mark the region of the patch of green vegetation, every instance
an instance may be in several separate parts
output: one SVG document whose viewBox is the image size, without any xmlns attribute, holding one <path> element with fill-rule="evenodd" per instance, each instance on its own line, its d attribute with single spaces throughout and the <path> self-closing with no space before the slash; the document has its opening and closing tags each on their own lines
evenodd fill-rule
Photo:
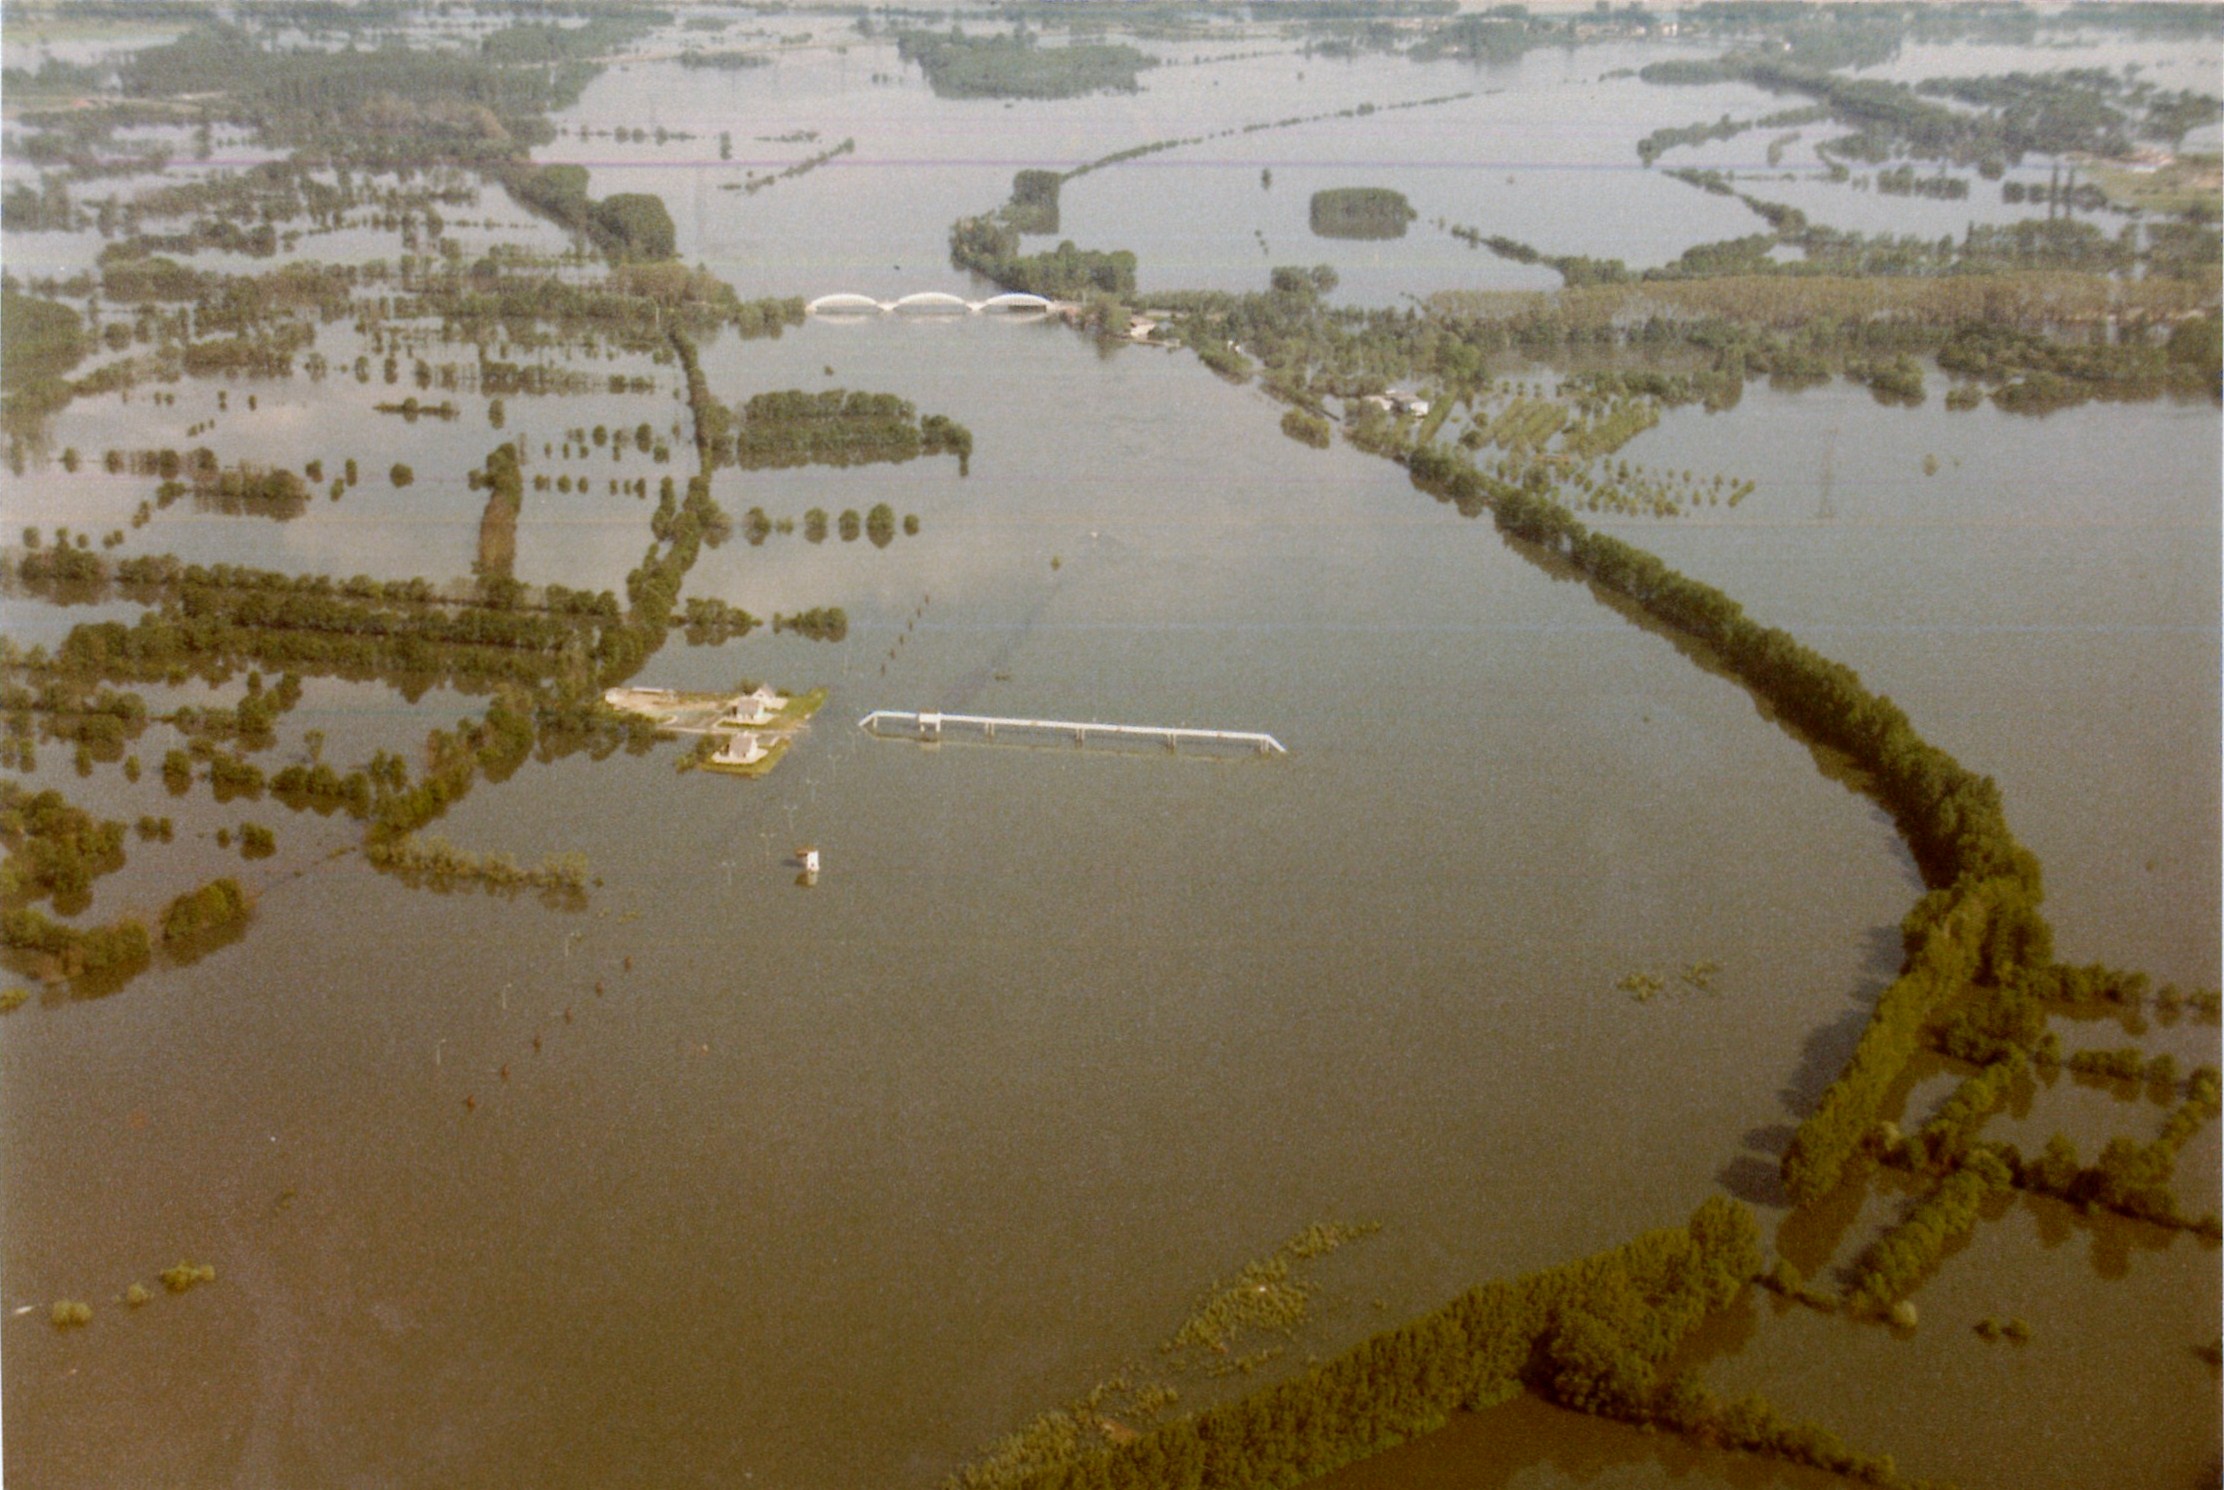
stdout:
<svg viewBox="0 0 2224 1490">
<path fill-rule="evenodd" d="M 1637 152 L 1642 163 L 1649 166 L 1668 149 L 1731 139 L 1753 127 L 1753 120 L 1733 121 L 1726 112 L 1717 122 L 1656 129 L 1638 142 Z"/>
<path fill-rule="evenodd" d="M 706 51 L 690 49 L 682 53 L 678 60 L 683 67 L 694 69 L 708 69 L 731 72 L 770 66 L 773 58 L 760 52 L 730 49 Z"/>
<path fill-rule="evenodd" d="M 2171 1113 L 2155 1140 L 2144 1144 L 2123 1135 L 2110 1140 L 2093 1166 L 2082 1166 L 2073 1144 L 2064 1135 L 2054 1135 L 2036 1158 L 2027 1160 L 2011 1145 L 1989 1146 L 2019 1188 L 2055 1196 L 2079 1207 L 2105 1209 L 2160 1225 L 2191 1230 L 2212 1238 L 2224 1229 L 2214 1211 L 2197 1217 L 2185 1213 L 2174 1190 L 2174 1168 L 2181 1148 L 2202 1125 L 2217 1118 L 2224 1086 L 2215 1067 L 2203 1065 L 2188 1078 L 2186 1099 Z"/>
<path fill-rule="evenodd" d="M 689 597 L 680 612 L 672 618 L 672 624 L 682 629 L 689 646 L 721 645 L 728 640 L 745 636 L 762 622 L 746 610 L 714 597 Z"/>
<path fill-rule="evenodd" d="M 2152 170 L 2106 161 L 2088 162 L 2085 171 L 2110 204 L 2159 216 L 2187 216 L 2215 220 L 2224 194 L 2224 158 L 2214 154 L 2186 153 Z"/>
<path fill-rule="evenodd" d="M 95 818 L 51 788 L 32 794 L 13 782 L 0 782 L 0 841 L 9 851 L 0 866 L 0 897 L 15 905 L 51 898 L 62 915 L 73 914 L 88 903 L 92 881 L 123 866 L 124 823 Z"/>
<path fill-rule="evenodd" d="M 1301 409 L 1293 408 L 1284 413 L 1280 428 L 1286 436 L 1318 449 L 1326 449 L 1331 445 L 1332 431 L 1328 419 Z"/>
<path fill-rule="evenodd" d="M 1060 223 L 1060 194 L 1063 177 L 1060 172 L 1038 169 L 1021 170 L 1015 175 L 1010 200 L 1000 215 L 1004 223 L 1018 233 L 1038 235 L 1056 234 Z"/>
<path fill-rule="evenodd" d="M 512 578 L 514 569 L 517 525 L 521 514 L 524 491 L 523 473 L 515 443 L 505 443 L 490 453 L 483 472 L 477 473 L 477 483 L 487 487 L 489 494 L 478 532 L 474 571 L 479 577 Z"/>
<path fill-rule="evenodd" d="M 1818 1466 L 1884 1486 L 1906 1485 L 1889 1460 L 1857 1453 L 1816 1425 L 1789 1422 L 1759 1397 L 1726 1403 L 1666 1364 L 1674 1351 L 1710 1313 L 1731 1303 L 1762 1268 L 1756 1223 L 1747 1209 L 1720 1197 L 1705 1202 L 1686 1227 L 1646 1233 L 1617 1249 L 1543 1272 L 1486 1284 L 1281 1383 L 1141 1432 L 1108 1430 L 1097 1400 L 1088 1400 L 1012 1440 L 948 1482 L 952 1490 L 1037 1490 L 1078 1483 L 1115 1490 L 1208 1482 L 1208 1464 L 1228 1464 L 1250 1484 L 1293 1485 L 1439 1427 L 1456 1412 L 1495 1405 L 1530 1387 L 1565 1407 L 1679 1431 L 1719 1445 Z"/>
<path fill-rule="evenodd" d="M 575 851 L 548 854 L 537 866 L 524 866 L 507 853 L 479 854 L 460 849 L 440 835 L 403 834 L 376 838 L 366 845 L 365 857 L 375 867 L 440 888 L 472 883 L 494 891 L 513 891 L 529 888 L 582 896 L 590 880 L 586 855 Z"/>
<path fill-rule="evenodd" d="M 804 159 L 774 174 L 760 176 L 752 173 L 739 182 L 723 183 L 719 189 L 731 191 L 737 190 L 750 195 L 784 180 L 792 179 L 808 173 L 840 157 L 854 152 L 855 142 L 853 138 L 846 138 L 838 144 Z"/>
<path fill-rule="evenodd" d="M 1273 1253 L 1246 1265 L 1231 1279 L 1216 1284 L 1199 1301 L 1163 1349 L 1174 1356 L 1202 1351 L 1226 1355 L 1238 1336 L 1258 1333 L 1291 1334 L 1310 1317 L 1315 1289 L 1293 1271 L 1297 1264 L 1329 1255 L 1344 1245 L 1380 1230 L 1379 1223 L 1358 1224 L 1315 1223 Z"/>
<path fill-rule="evenodd" d="M 106 925 L 80 928 L 51 920 L 33 906 L 13 908 L 0 917 L 0 942 L 12 955 L 11 964 L 30 968 L 32 975 L 55 979 L 88 979 L 94 986 L 128 978 L 148 965 L 153 947 L 144 924 L 128 916 Z"/>
<path fill-rule="evenodd" d="M 1309 222 L 1312 233 L 1323 238 L 1378 240 L 1403 237 L 1408 224 L 1418 216 L 1402 193 L 1389 188 L 1354 187 L 1327 189 L 1313 193 L 1309 207 Z"/>
<path fill-rule="evenodd" d="M 794 390 L 756 394 L 744 405 L 730 441 L 721 444 L 715 453 L 747 469 L 784 468 L 815 464 L 837 466 L 883 462 L 901 462 L 944 451 L 968 457 L 972 442 L 970 432 L 945 416 L 929 415 L 922 424 L 912 403 L 893 395 L 831 389 L 818 392 Z"/>
<path fill-rule="evenodd" d="M 1904 1219 L 1880 1238 L 1858 1262 L 1849 1296 L 1854 1307 L 1882 1313 L 1898 1303 L 1937 1262 L 1948 1246 L 1973 1230 L 1988 1199 L 2007 1191 L 2013 1178 L 2011 1169 L 1992 1153 L 1979 1149 L 1912 1207 Z"/>
<path fill-rule="evenodd" d="M 1838 70 L 1848 65 L 1841 32 L 1830 44 L 1808 52 L 1795 44 L 1790 55 L 1749 47 L 1707 62 L 1680 59 L 1648 65 L 1640 74 L 1648 83 L 1744 82 L 1771 92 L 1800 94 L 1816 100 L 1815 107 L 1853 132 L 1817 146 L 1823 158 L 1881 165 L 1897 155 L 1978 165 L 1992 176 L 2031 153 L 2123 158 L 2141 137 L 2175 144 L 2189 131 L 2215 121 L 2219 107 L 2214 97 L 2191 91 L 2171 92 L 2103 68 L 1935 78 L 1912 85 L 1848 76 Z M 1886 30 L 1868 36 L 1860 48 L 1895 47 L 1899 18 L 1879 7 L 1873 19 Z M 1964 195 L 1966 181 L 1950 187 L 1931 177 L 1931 195 Z M 1913 174 L 1903 166 L 1891 174 L 1913 186 Z"/>
<path fill-rule="evenodd" d="M 195 1264 L 189 1260 L 182 1259 L 176 1264 L 163 1270 L 159 1276 L 166 1290 L 174 1294 L 184 1293 L 199 1285 L 215 1281 L 217 1274 L 213 1264 Z"/>
<path fill-rule="evenodd" d="M 190 943 L 222 934 L 244 922 L 251 912 L 251 901 L 237 881 L 229 877 L 218 877 L 195 890 L 176 896 L 166 908 L 161 921 L 162 938 L 165 945 Z"/>
<path fill-rule="evenodd" d="M 1298 1269 L 1380 1229 L 1377 1225 L 1315 1222 L 1266 1257 L 1247 1265 L 1231 1280 L 1213 1286 L 1159 1352 L 1164 1367 L 1178 1377 L 1249 1374 L 1275 1357 L 1311 1314 L 1316 1288 Z M 1130 1370 L 1106 1379 L 1069 1405 L 1044 1412 L 995 1444 L 976 1461 L 945 1481 L 945 1490 L 1008 1490 L 1035 1485 L 1082 1462 L 1106 1444 L 1131 1443 L 1182 1398 L 1175 1381 Z M 1236 1348 L 1264 1333 L 1280 1340 L 1243 1353 Z"/>
<path fill-rule="evenodd" d="M 26 430 L 69 401 L 70 392 L 64 378 L 92 350 L 78 312 L 66 304 L 22 292 L 12 274 L 0 282 L 0 412 L 0 418 L 11 433 Z"/>
<path fill-rule="evenodd" d="M 848 627 L 847 610 L 837 607 L 816 607 L 789 615 L 775 614 L 773 618 L 774 633 L 788 631 L 812 640 L 839 642 L 846 638 Z M 823 533 L 823 513 L 821 521 Z"/>
<path fill-rule="evenodd" d="M 478 55 L 405 47 L 279 50 L 262 48 L 243 28 L 207 22 L 171 43 L 136 52 L 119 69 L 124 94 L 131 100 L 198 95 L 210 119 L 247 126 L 268 144 L 312 151 L 366 169 L 399 164 L 421 169 L 439 162 L 486 164 L 518 159 L 528 147 L 553 137 L 545 113 L 573 102 L 598 70 L 577 45 L 611 38 L 615 31 L 522 25 L 492 34 Z"/>
<path fill-rule="evenodd" d="M 588 172 L 583 166 L 558 164 L 534 167 L 520 164 L 506 169 L 501 179 L 512 195 L 523 205 L 576 232 L 587 235 L 616 262 L 670 260 L 675 255 L 675 226 L 661 198 L 648 193 L 621 193 L 597 200 L 587 196 Z"/>
<path fill-rule="evenodd" d="M 1134 296 L 1136 258 L 1129 250 L 1082 250 L 1069 240 L 1061 242 L 1055 250 L 1032 254 L 1019 253 L 1019 231 L 988 216 L 959 219 L 949 234 L 952 266 L 982 274 L 1005 289 L 1042 295 L 1051 299 L 1078 300 L 1100 294 L 1126 299 Z"/>
<path fill-rule="evenodd" d="M 1124 44 L 1078 42 L 1061 46 L 1043 46 L 1028 32 L 969 36 L 954 27 L 948 32 L 902 31 L 897 36 L 899 54 L 905 61 L 919 64 L 936 96 L 948 98 L 1061 99 L 1101 92 L 1139 92 L 1139 73 L 1157 64 L 1149 55 Z"/>
<path fill-rule="evenodd" d="M 1944 172 L 1926 176 L 1919 176 L 1911 165 L 1904 164 L 1900 167 L 1878 171 L 1873 178 L 1874 190 L 1882 195 L 1916 197 L 1938 200 L 1965 200 L 1969 195 L 1970 187 L 1968 178 Z"/>
<path fill-rule="evenodd" d="M 1647 1001 L 1658 994 L 1666 985 L 1658 974 L 1644 971 L 1632 971 L 1622 976 L 1615 984 L 1616 989 L 1641 1002 Z"/>
</svg>

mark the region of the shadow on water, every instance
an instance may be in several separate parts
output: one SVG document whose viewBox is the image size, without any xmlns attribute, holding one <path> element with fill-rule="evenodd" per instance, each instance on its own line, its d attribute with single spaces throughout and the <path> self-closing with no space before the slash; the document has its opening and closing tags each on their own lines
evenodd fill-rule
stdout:
<svg viewBox="0 0 2224 1490">
<path fill-rule="evenodd" d="M 2100 1208 L 2088 1211 L 2053 1197 L 2023 1193 L 2012 1203 L 2023 1206 L 2032 1218 L 2041 1249 L 2055 1251 L 2082 1233 L 2089 1237 L 2088 1262 L 2096 1278 L 2114 1280 L 2128 1276 L 2133 1255 L 2156 1255 L 2180 1246 L 2197 1248 L 2213 1258 L 2220 1251 L 2220 1244 L 2177 1229 L 2133 1219 Z"/>
<path fill-rule="evenodd" d="M 1848 1178 L 1827 1195 L 1789 1212 L 1778 1226 L 1774 1250 L 1810 1277 L 1819 1273 L 1841 1249 L 1846 1236 L 1860 1216 L 1867 1198 L 1872 1170 L 1867 1164 L 1856 1164 Z"/>
<path fill-rule="evenodd" d="M 1682 1371 L 1697 1373 L 1710 1362 L 1732 1358 L 1742 1353 L 1757 1332 L 1760 1321 L 1760 1293 L 1755 1289 L 1748 1289 L 1741 1292 L 1732 1304 L 1707 1316 L 1670 1358 L 1665 1369 L 1671 1372 Z"/>
<path fill-rule="evenodd" d="M 1731 1197 L 1753 1206 L 1784 1210 L 1790 1203 L 1782 1185 L 1777 1158 L 1788 1144 L 1792 1129 L 1778 1125 L 1756 1130 L 1745 1136 L 1748 1146 L 1759 1151 L 1742 1153 L 1729 1160 L 1717 1174 L 1717 1181 Z"/>
<path fill-rule="evenodd" d="M 1776 1094 L 1785 1115 L 1801 1120 L 1811 1112 L 1832 1080 L 1842 1071 L 1871 1016 L 1876 1002 L 1897 972 L 1866 971 L 1861 985 L 1851 994 L 1848 1006 L 1834 1018 L 1809 1032 L 1802 1042 L 1799 1057 Z M 1896 931 L 1890 937 L 1896 947 Z"/>
<path fill-rule="evenodd" d="M 1897 976 L 1901 943 L 1897 927 L 1872 927 L 1863 933 L 1862 982 L 1852 995 L 1850 1008 L 1808 1034 L 1802 1044 L 1799 1059 L 1777 1095 L 1788 1117 L 1801 1118 L 1811 1111 L 1832 1079 L 1845 1067 L 1883 989 Z M 1781 1185 L 1778 1165 L 1796 1130 L 1790 1124 L 1769 1124 L 1744 1134 L 1745 1152 L 1733 1157 L 1718 1174 L 1718 1180 L 1732 1196 L 1755 1205 L 1784 1210 L 1790 1202 Z"/>
</svg>

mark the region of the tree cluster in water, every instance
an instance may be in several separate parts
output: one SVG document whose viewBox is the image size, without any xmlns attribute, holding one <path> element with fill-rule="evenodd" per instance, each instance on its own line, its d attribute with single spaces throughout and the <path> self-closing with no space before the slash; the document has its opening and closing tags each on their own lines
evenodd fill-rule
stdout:
<svg viewBox="0 0 2224 1490">
<path fill-rule="evenodd" d="M 914 404 L 893 394 L 832 389 L 815 392 L 788 390 L 755 394 L 742 406 L 730 437 L 714 444 L 718 458 L 748 469 L 783 468 L 807 465 L 845 466 L 878 462 L 903 462 L 925 455 L 948 453 L 958 457 L 963 471 L 972 450 L 971 431 L 940 414 L 919 419 Z"/>
<path fill-rule="evenodd" d="M 1005 34 L 967 34 L 954 26 L 948 32 L 901 31 L 896 35 L 899 57 L 920 66 L 937 96 L 955 98 L 1065 98 L 1106 91 L 1138 92 L 1138 73 L 1157 64 L 1151 56 L 1125 44 L 1079 42 L 1055 47 L 1037 46 L 1034 36 L 1024 28 Z"/>
<path fill-rule="evenodd" d="M 1309 203 L 1309 226 L 1316 236 L 1327 238 L 1378 240 L 1404 237 L 1408 224 L 1418 216 L 1402 193 L 1389 188 L 1355 187 L 1326 189 L 1313 193 Z"/>
</svg>

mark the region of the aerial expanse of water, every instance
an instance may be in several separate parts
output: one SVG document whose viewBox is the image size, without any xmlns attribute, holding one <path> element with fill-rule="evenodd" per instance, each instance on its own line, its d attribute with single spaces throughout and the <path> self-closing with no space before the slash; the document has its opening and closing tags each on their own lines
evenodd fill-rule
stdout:
<svg viewBox="0 0 2224 1490">
<path fill-rule="evenodd" d="M 5 1301 L 7 1452 L 35 1484 L 928 1485 L 1028 1418 L 1153 1353 L 1202 1289 L 1319 1218 L 1382 1223 L 1325 1270 L 1319 1317 L 1289 1358 L 1327 1353 L 1474 1284 L 1606 1248 L 1727 1188 L 1781 1224 L 1775 1154 L 1844 1058 L 1900 957 L 1898 924 L 1922 886 L 1890 822 L 1731 684 L 1352 448 L 1317 452 L 1275 433 L 1282 406 L 1160 349 L 1111 349 L 1041 320 L 866 317 L 702 348 L 718 396 L 837 387 L 891 392 L 972 429 L 971 461 L 717 474 L 717 500 L 779 519 L 886 503 L 921 522 L 887 547 L 783 534 L 706 551 L 686 586 L 757 613 L 845 606 L 846 643 L 760 633 L 715 649 L 672 639 L 637 682 L 830 690 L 784 766 L 760 782 L 674 772 L 678 748 L 532 763 L 456 805 L 438 831 L 478 852 L 585 852 L 599 881 L 585 909 L 408 888 L 359 861 L 360 825 L 76 772 L 53 745 L 30 774 L 115 818 L 171 813 L 181 831 L 97 885 L 93 914 L 152 910 L 178 885 L 239 872 L 261 896 L 246 938 L 97 1001 L 45 995 L 0 1040 Z M 1372 103 L 1377 113 L 1213 139 L 1069 181 L 1059 236 L 1138 252 L 1142 291 L 1263 288 L 1270 264 L 1333 263 L 1349 304 L 1556 280 L 1451 239 L 1436 220 L 1643 266 L 1758 227 L 1744 206 L 1665 177 L 1675 164 L 1755 166 L 1766 132 L 1639 167 L 1633 143 L 1654 128 L 1790 106 L 1746 87 L 1660 89 L 1623 75 L 1663 49 L 1595 46 L 1492 67 L 1272 53 L 1154 69 L 1139 96 L 1022 103 L 938 101 L 888 45 L 851 35 L 737 74 L 644 60 L 607 71 L 537 154 L 670 203 L 682 252 L 752 296 L 982 289 L 948 264 L 947 224 L 1000 203 L 1016 169 L 1075 165 L 1132 145 Z M 1671 413 L 1626 458 L 1757 481 L 1734 515 L 1605 524 L 1857 670 L 1962 762 L 1998 779 L 2016 832 L 2043 858 L 2060 951 L 2207 986 L 2219 978 L 2219 421 L 2214 403 L 2096 404 L 2042 418 L 1943 410 L 1905 411 L 1847 384 Z M 2215 1459 L 2215 1249 L 2021 1200 L 1939 1272 L 1914 1335 L 1753 1302 L 1704 1342 L 1705 1374 L 1968 1487 L 2182 1484 Z M 356 332 L 319 328 L 330 377 L 79 400 L 53 422 L 52 450 L 212 445 L 228 460 L 362 462 L 363 484 L 286 522 L 164 508 L 123 549 L 330 575 L 466 576 L 483 501 L 465 478 L 503 438 L 587 488 L 525 497 L 518 576 L 609 589 L 640 559 L 649 506 L 606 485 L 689 470 L 676 369 L 637 357 L 580 364 L 654 389 L 506 400 L 355 380 Z M 1821 1485 L 1824 1477 L 1700 1450 L 1521 1401 L 1341 1477 L 1347 1486 Z M 872 739 L 855 722 L 880 707 L 1270 731 L 1291 749 L 1276 759 Z M 266 763 L 409 749 L 483 700 L 314 680 Z M 6 487 L 10 527 L 123 528 L 152 485 L 41 462 Z M 1930 233 L 2014 215 L 1998 204 L 1909 202 L 1811 180 L 1749 187 L 1841 226 Z M 50 1328 L 46 1301 L 110 1293 L 187 1253 L 221 1263 L 222 1287 L 83 1333 Z M 2161 1111 L 2068 1083 L 2023 1093 L 2001 1132 L 2148 1133 Z M 1402 240 L 1359 244 L 1310 234 L 1312 191 L 1395 185 L 1420 213 Z M 675 458 L 558 455 L 567 430 L 648 422 Z M 25 642 L 133 607 L 42 607 L 7 596 L 0 617 Z M 1618 978 L 1717 961 L 1716 991 L 1633 1002 Z M 2053 54 L 1959 47 L 1891 75 L 2058 65 Z M 246 870 L 211 835 L 251 817 L 276 827 L 280 856 Z M 100 245 L 11 234 L 9 258 L 68 273 Z M 753 193 L 720 189 L 849 140 L 855 152 Z M 1985 1344 L 1969 1325 L 2014 1312 L 2036 1325 L 2029 1347 Z M 409 424 L 370 407 L 412 393 L 462 413 Z M 576 137 L 620 125 L 692 131 L 666 146 Z M 465 241 L 557 243 L 547 226 L 477 230 Z M 2168 1048 L 2213 1061 L 2214 1026 L 2186 1026 Z M 2189 1177 L 2217 1168 L 2213 1124 L 2182 1161 Z M 1895 1215 L 1893 1195 L 1841 1223 L 1856 1236 Z M 808 841 L 827 869 L 801 888 L 790 855 Z M 379 257 L 311 237 L 302 256 Z M 521 215 L 491 190 L 471 220 Z"/>
</svg>

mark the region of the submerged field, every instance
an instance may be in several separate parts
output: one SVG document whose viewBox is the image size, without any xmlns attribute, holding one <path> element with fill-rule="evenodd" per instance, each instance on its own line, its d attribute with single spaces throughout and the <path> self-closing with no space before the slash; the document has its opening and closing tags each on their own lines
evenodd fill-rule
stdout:
<svg viewBox="0 0 2224 1490">
<path fill-rule="evenodd" d="M 2175 200 L 2135 219 L 2077 194 L 2081 162 L 2165 130 L 2213 152 L 2216 16 L 2188 8 L 2175 35 L 2004 19 L 1715 17 L 1672 38 L 1630 21 L 1411 16 L 1374 27 L 1231 8 L 1155 11 L 1104 37 L 978 11 L 904 38 L 901 18 L 693 5 L 530 20 L 413 8 L 116 34 L 35 8 L 7 14 L 6 926 L 11 1005 L 0 1022 L 0 1290 L 7 1470 L 31 1482 L 1023 1485 L 1290 1482 L 1462 1486 L 1870 1481 L 2069 1486 L 2202 1483 L 2217 1465 L 2218 487 L 2216 214 Z M 603 704 L 622 685 L 729 697 L 757 686 L 824 702 L 762 780 L 689 768 L 693 746 Z M 878 708 L 1267 732 L 1287 757 L 877 739 L 853 723 Z M 2062 83 L 2123 138 L 2037 136 L 2004 79 L 2066 66 L 2072 43 L 2108 71 Z M 814 315 L 818 296 L 1041 292 L 1051 313 Z M 347 41 L 395 48 L 358 81 L 317 60 Z"/>
</svg>

